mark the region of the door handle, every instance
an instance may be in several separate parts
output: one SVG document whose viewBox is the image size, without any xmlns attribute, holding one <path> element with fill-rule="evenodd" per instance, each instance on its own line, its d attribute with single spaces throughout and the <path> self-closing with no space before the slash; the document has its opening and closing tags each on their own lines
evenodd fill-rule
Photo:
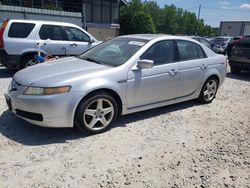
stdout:
<svg viewBox="0 0 250 188">
<path fill-rule="evenodd" d="M 173 69 L 172 68 L 169 72 L 170 75 L 173 76 L 180 71 Z"/>
<path fill-rule="evenodd" d="M 69 45 L 73 47 L 79 46 L 75 43 L 73 43 L 71 44 Z"/>
<path fill-rule="evenodd" d="M 203 63 L 200 67 L 202 70 L 206 69 L 208 67 L 204 64 Z"/>
</svg>

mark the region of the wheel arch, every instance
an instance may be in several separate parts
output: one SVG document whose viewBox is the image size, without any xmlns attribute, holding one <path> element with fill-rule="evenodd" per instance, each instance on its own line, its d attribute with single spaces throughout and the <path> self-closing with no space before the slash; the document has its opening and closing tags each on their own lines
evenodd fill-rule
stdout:
<svg viewBox="0 0 250 188">
<path fill-rule="evenodd" d="M 24 52 L 21 56 L 21 60 L 25 57 L 37 54 L 37 51 L 30 51 L 28 52 Z"/>
<path fill-rule="evenodd" d="M 73 123 L 75 123 L 76 113 L 82 101 L 83 101 L 87 98 L 98 93 L 104 92 L 110 95 L 114 98 L 117 103 L 118 109 L 118 115 L 121 115 L 122 113 L 122 109 L 123 105 L 122 100 L 119 94 L 115 91 L 111 89 L 107 88 L 98 88 L 100 89 L 96 89 L 92 91 L 91 91 L 88 93 L 83 97 L 81 99 L 78 103 L 74 111 L 74 116 Z"/>
<path fill-rule="evenodd" d="M 38 51 L 34 49 L 29 49 L 31 50 L 25 51 L 23 52 L 20 59 L 22 60 L 23 58 L 29 56 L 38 54 Z M 41 49 L 41 54 L 46 54 L 46 52 L 42 50 Z"/>
<path fill-rule="evenodd" d="M 207 71 L 204 77 L 204 79 L 202 83 L 201 88 L 202 88 L 204 84 L 208 79 L 212 77 L 216 78 L 218 82 L 218 86 L 220 86 L 223 82 L 223 75 L 221 75 L 221 71 L 217 69 L 211 69 Z"/>
<path fill-rule="evenodd" d="M 218 81 L 218 85 L 220 85 L 220 79 L 218 75 L 214 74 L 211 75 L 207 78 L 203 84 L 203 86 L 205 82 L 209 79 L 214 78 Z"/>
</svg>

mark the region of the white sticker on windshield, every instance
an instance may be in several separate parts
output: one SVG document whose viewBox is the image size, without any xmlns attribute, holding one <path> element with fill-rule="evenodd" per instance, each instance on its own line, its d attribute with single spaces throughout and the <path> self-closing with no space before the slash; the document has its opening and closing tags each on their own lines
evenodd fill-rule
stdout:
<svg viewBox="0 0 250 188">
<path fill-rule="evenodd" d="M 128 44 L 132 45 L 143 46 L 145 43 L 144 42 L 134 41 L 130 41 Z"/>
</svg>

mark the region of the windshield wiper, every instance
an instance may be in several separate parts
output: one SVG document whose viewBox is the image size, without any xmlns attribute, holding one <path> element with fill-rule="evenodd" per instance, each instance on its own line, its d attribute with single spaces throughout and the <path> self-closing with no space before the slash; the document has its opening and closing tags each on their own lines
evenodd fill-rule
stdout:
<svg viewBox="0 0 250 188">
<path fill-rule="evenodd" d="M 102 64 L 103 66 L 103 63 L 95 59 L 89 57 L 85 59 L 85 60 L 99 64 Z"/>
</svg>

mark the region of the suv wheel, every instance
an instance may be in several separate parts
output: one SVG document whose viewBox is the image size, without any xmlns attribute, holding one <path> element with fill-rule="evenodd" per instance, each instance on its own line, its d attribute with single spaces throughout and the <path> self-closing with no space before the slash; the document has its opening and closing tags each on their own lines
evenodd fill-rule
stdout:
<svg viewBox="0 0 250 188">
<path fill-rule="evenodd" d="M 80 130 L 84 132 L 85 131 L 89 132 L 90 133 L 99 133 L 105 131 L 115 120 L 118 114 L 118 107 L 116 102 L 112 96 L 105 92 L 101 92 L 94 95 L 92 95 L 82 101 L 79 106 L 76 112 L 76 121 L 75 123 Z"/>
<path fill-rule="evenodd" d="M 238 68 L 234 66 L 230 66 L 231 73 L 235 74 L 239 74 L 241 70 Z"/>
<path fill-rule="evenodd" d="M 38 64 L 38 62 L 35 58 L 34 55 L 27 55 L 29 56 L 25 56 L 21 61 L 20 69 L 24 69 L 24 68 Z"/>
</svg>

